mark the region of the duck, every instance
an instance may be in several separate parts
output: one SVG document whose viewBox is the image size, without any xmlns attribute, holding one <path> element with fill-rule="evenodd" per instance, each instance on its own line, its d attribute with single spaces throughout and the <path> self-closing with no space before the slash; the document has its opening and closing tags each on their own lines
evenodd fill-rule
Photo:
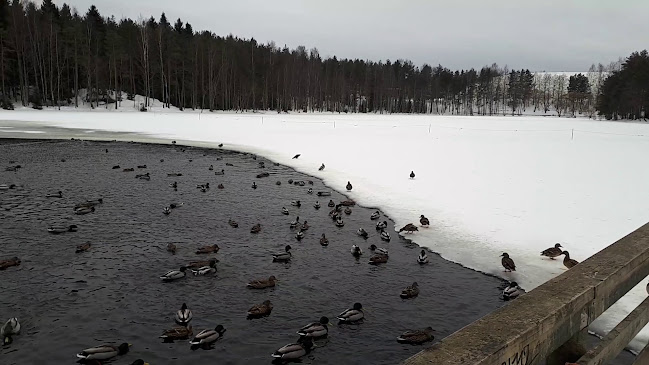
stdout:
<svg viewBox="0 0 649 365">
<path fill-rule="evenodd" d="M 321 191 L 316 194 L 318 196 L 331 196 L 331 192 L 327 191 Z"/>
<path fill-rule="evenodd" d="M 300 224 L 299 219 L 300 219 L 298 215 L 295 220 L 291 222 L 290 223 L 290 228 L 294 228 L 298 225 Z"/>
<path fill-rule="evenodd" d="M 325 165 L 326 164 L 322 163 L 318 170 L 321 171 L 323 171 L 325 169 Z"/>
<path fill-rule="evenodd" d="M 150 179 L 150 174 L 148 173 L 144 174 L 140 174 L 136 175 L 136 178 L 143 180 L 145 180 L 149 181 Z"/>
<path fill-rule="evenodd" d="M 235 166 L 231 163 L 226 163 L 226 166 L 232 167 Z"/>
<path fill-rule="evenodd" d="M 214 169 L 213 165 L 210 165 L 208 169 L 209 171 L 213 171 Z"/>
<path fill-rule="evenodd" d="M 256 234 L 260 232 L 261 230 L 261 225 L 258 223 L 251 228 L 250 232 L 254 234 Z"/>
<path fill-rule="evenodd" d="M 419 293 L 419 290 L 417 282 L 414 282 L 413 284 L 403 289 L 400 295 L 401 299 L 407 299 L 417 297 Z"/>
<path fill-rule="evenodd" d="M 214 174 L 217 175 L 224 175 L 224 169 L 220 170 L 222 171 L 215 171 Z"/>
<path fill-rule="evenodd" d="M 164 209 L 163 207 L 163 214 L 168 215 L 171 213 L 171 209 L 169 207 L 165 207 Z"/>
<path fill-rule="evenodd" d="M 563 254 L 562 246 L 558 243 L 556 243 L 554 247 L 551 247 L 542 251 L 540 256 L 545 256 L 550 258 L 553 259 Z"/>
<path fill-rule="evenodd" d="M 504 253 L 500 256 L 502 257 L 501 263 L 504 268 L 505 268 L 505 272 L 517 271 L 516 270 L 516 266 L 513 260 L 510 258 L 508 253 Z"/>
<path fill-rule="evenodd" d="M 90 200 L 86 200 L 86 202 L 82 203 L 88 206 L 95 206 L 103 204 L 103 198 L 96 198 L 98 199 Z"/>
<path fill-rule="evenodd" d="M 186 268 L 195 269 L 199 269 L 199 268 L 212 265 L 212 262 L 216 263 L 220 261 L 219 260 L 215 258 L 211 258 L 213 259 L 198 261 L 193 261 L 186 265 Z"/>
<path fill-rule="evenodd" d="M 329 240 L 326 237 L 324 233 L 323 233 L 320 239 L 320 241 L 319 241 L 322 246 L 327 246 L 329 244 Z"/>
<path fill-rule="evenodd" d="M 168 282 L 183 278 L 185 277 L 186 273 L 186 267 L 182 266 L 179 270 L 173 270 L 169 271 L 160 277 L 163 281 Z"/>
<path fill-rule="evenodd" d="M 429 262 L 429 260 L 427 256 L 426 251 L 422 249 L 417 259 L 417 262 L 421 265 L 430 263 Z"/>
<path fill-rule="evenodd" d="M 328 329 L 329 319 L 323 315 L 318 322 L 313 322 L 306 325 L 297 331 L 297 334 L 301 336 L 313 338 L 317 338 L 326 337 L 328 334 Z"/>
<path fill-rule="evenodd" d="M 376 254 L 386 255 L 387 256 L 389 254 L 387 249 L 378 247 L 374 244 L 372 244 L 369 249 Z"/>
<path fill-rule="evenodd" d="M 175 254 L 177 249 L 176 245 L 173 243 L 168 243 L 167 247 L 167 251 L 173 253 L 171 254 Z"/>
<path fill-rule="evenodd" d="M 257 185 L 256 182 L 253 182 L 252 187 L 253 189 L 257 189 Z"/>
<path fill-rule="evenodd" d="M 335 207 L 335 203 L 332 201 L 334 200 L 330 200 L 328 204 L 328 207 Z"/>
<path fill-rule="evenodd" d="M 370 257 L 370 258 L 368 263 L 374 265 L 383 264 L 388 262 L 388 260 L 389 256 L 387 255 L 378 253 Z"/>
<path fill-rule="evenodd" d="M 301 203 L 300 200 L 295 200 L 297 201 L 292 201 L 291 204 L 292 206 L 301 207 Z"/>
<path fill-rule="evenodd" d="M 21 261 L 18 257 L 14 257 L 9 259 L 4 260 L 0 260 L 0 270 L 4 270 L 9 267 L 16 266 L 20 265 Z"/>
<path fill-rule="evenodd" d="M 307 194 L 313 194 L 313 190 L 314 189 L 310 188 L 307 190 Z"/>
<path fill-rule="evenodd" d="M 336 220 L 335 226 L 336 225 L 338 227 L 342 227 L 344 226 L 344 222 L 342 218 L 343 217 L 338 216 Z"/>
<path fill-rule="evenodd" d="M 112 345 L 101 345 L 96 347 L 88 348 L 77 354 L 76 357 L 85 361 L 92 360 L 107 360 L 115 357 L 119 355 L 123 355 L 129 352 L 130 343 L 123 343 L 118 346 Z"/>
<path fill-rule="evenodd" d="M 209 245 L 201 247 L 197 249 L 196 254 L 205 254 L 218 253 L 220 247 L 216 244 L 212 245 Z"/>
<path fill-rule="evenodd" d="M 132 172 L 136 169 L 132 168 L 125 168 L 124 167 L 123 172 Z"/>
<path fill-rule="evenodd" d="M 66 232 L 76 232 L 78 228 L 76 225 L 71 225 L 67 227 L 63 226 L 51 226 L 47 228 L 48 233 L 58 234 Z"/>
<path fill-rule="evenodd" d="M 172 182 L 174 183 L 170 183 L 169 186 L 175 189 L 177 189 L 177 182 Z"/>
<path fill-rule="evenodd" d="M 162 334 L 159 338 L 161 338 L 166 342 L 172 342 L 176 340 L 184 340 L 189 338 L 193 334 L 192 325 L 185 327 L 176 327 L 166 330 L 164 330 Z"/>
<path fill-rule="evenodd" d="M 12 336 L 20 333 L 21 326 L 17 318 L 13 316 L 13 318 L 8 319 L 2 327 L 0 327 L 0 338 L 2 338 L 2 344 L 7 345 L 12 343 Z"/>
<path fill-rule="evenodd" d="M 173 209 L 181 207 L 185 204 L 183 203 L 171 203 L 169 206 L 169 208 Z"/>
<path fill-rule="evenodd" d="M 272 313 L 273 306 L 270 300 L 265 300 L 263 303 L 252 306 L 247 312 L 248 317 L 254 318 L 259 317 L 270 315 L 271 311 Z"/>
<path fill-rule="evenodd" d="M 352 245 L 351 250 L 351 254 L 356 257 L 358 257 L 362 255 L 362 251 L 360 247 L 356 245 Z"/>
<path fill-rule="evenodd" d="M 523 294 L 523 290 L 518 286 L 517 282 L 513 281 L 509 283 L 509 284 L 503 291 L 503 300 L 508 301 L 508 300 L 512 300 L 516 298 L 520 295 Z"/>
<path fill-rule="evenodd" d="M 314 208 L 317 210 L 321 208 L 321 206 L 319 202 L 317 200 L 315 204 L 314 203 Z"/>
<path fill-rule="evenodd" d="M 364 313 L 362 309 L 362 303 L 355 303 L 352 308 L 346 310 L 339 314 L 337 317 L 338 320 L 343 323 L 352 323 L 360 321 L 364 318 Z"/>
<path fill-rule="evenodd" d="M 347 215 L 350 215 L 352 212 L 351 208 L 347 207 L 344 209 L 344 213 Z"/>
<path fill-rule="evenodd" d="M 389 234 L 389 233 L 384 230 L 381 230 L 380 234 L 380 238 L 385 241 L 389 241 L 388 242 L 392 239 L 391 238 Z"/>
<path fill-rule="evenodd" d="M 201 192 L 205 193 L 206 191 L 207 193 L 207 188 L 206 187 L 202 187 L 201 189 L 200 187 Z"/>
<path fill-rule="evenodd" d="M 273 261 L 276 262 L 282 262 L 289 261 L 292 257 L 292 255 L 290 251 L 292 249 L 290 245 L 286 245 L 285 248 L 285 252 L 277 253 L 272 255 L 273 257 Z"/>
<path fill-rule="evenodd" d="M 199 189 L 208 189 L 210 188 L 209 183 L 210 182 L 203 184 L 197 184 L 196 188 L 197 187 Z"/>
<path fill-rule="evenodd" d="M 375 212 L 371 214 L 370 218 L 371 220 L 375 220 L 379 218 L 380 217 L 380 213 L 378 210 L 376 211 Z"/>
<path fill-rule="evenodd" d="M 294 155 L 292 159 L 297 159 L 302 155 L 300 154 L 296 154 L 295 157 Z"/>
<path fill-rule="evenodd" d="M 95 212 L 95 207 L 79 207 L 81 208 L 74 209 L 74 214 L 79 215 L 83 215 Z"/>
<path fill-rule="evenodd" d="M 233 228 L 238 228 L 238 222 L 235 221 L 231 219 L 229 219 L 228 224 Z"/>
<path fill-rule="evenodd" d="M 376 225 L 376 230 L 382 230 L 386 228 L 387 228 L 387 221 L 382 221 L 384 222 L 378 222 Z"/>
<path fill-rule="evenodd" d="M 569 269 L 575 266 L 579 263 L 577 260 L 571 259 L 568 251 L 563 251 L 563 253 L 561 254 L 565 255 L 563 262 L 564 266 Z"/>
<path fill-rule="evenodd" d="M 366 239 L 368 238 L 368 234 L 363 228 L 359 228 L 357 232 L 358 235 Z"/>
<path fill-rule="evenodd" d="M 282 207 L 282 214 L 285 215 L 289 215 L 289 211 L 284 207 Z"/>
<path fill-rule="evenodd" d="M 434 340 L 433 331 L 432 327 L 428 327 L 422 330 L 410 330 L 403 333 L 397 338 L 397 342 L 401 343 L 417 345 Z"/>
<path fill-rule="evenodd" d="M 16 185 L 14 184 L 1 184 L 0 186 L 0 190 L 7 190 L 16 188 Z"/>
<path fill-rule="evenodd" d="M 263 289 L 271 287 L 275 287 L 276 283 L 276 278 L 273 274 L 267 279 L 261 279 L 250 281 L 247 285 L 247 287 L 255 289 Z"/>
<path fill-rule="evenodd" d="M 277 180 L 275 184 L 278 186 L 282 185 L 281 184 L 281 181 L 278 180 L 278 182 Z"/>
<path fill-rule="evenodd" d="M 266 172 L 262 172 L 264 173 L 257 174 L 256 177 L 258 178 L 262 178 L 269 177 L 270 175 L 270 173 Z M 265 165 L 261 164 L 263 165 L 258 166 L 261 168 L 265 168 Z"/>
<path fill-rule="evenodd" d="M 410 175 L 409 175 L 411 179 L 414 179 L 415 178 L 415 174 L 414 171 L 411 171 Z"/>
<path fill-rule="evenodd" d="M 346 184 L 346 189 L 347 191 L 351 191 L 352 189 L 352 185 L 348 180 L 347 186 Z"/>
<path fill-rule="evenodd" d="M 304 234 L 301 230 L 297 232 L 295 238 L 299 241 L 303 239 L 304 238 Z"/>
<path fill-rule="evenodd" d="M 414 224 L 410 223 L 407 224 L 398 231 L 400 232 L 404 231 L 407 233 L 412 233 L 416 231 L 418 231 L 418 229 Z"/>
<path fill-rule="evenodd" d="M 420 215 L 420 223 L 422 227 L 426 227 L 427 228 L 430 224 L 429 219 L 424 216 L 425 215 Z"/>
<path fill-rule="evenodd" d="M 305 220 L 302 225 L 300 229 L 301 231 L 305 231 L 309 229 L 310 226 L 309 226 L 307 221 Z"/>
<path fill-rule="evenodd" d="M 208 346 L 212 344 L 218 340 L 218 339 L 222 338 L 226 330 L 222 325 L 218 325 L 213 329 L 207 330 L 203 330 L 196 335 L 189 343 L 194 347 L 201 346 Z"/>
<path fill-rule="evenodd" d="M 75 253 L 80 253 L 85 252 L 90 249 L 91 245 L 90 241 L 85 243 L 81 245 L 78 245 L 76 248 Z"/>
<path fill-rule="evenodd" d="M 224 147 L 223 146 L 223 143 L 221 143 L 217 146 L 220 148 Z"/>
<path fill-rule="evenodd" d="M 142 169 L 146 169 L 147 167 L 147 165 L 138 165 L 137 168 Z"/>
<path fill-rule="evenodd" d="M 296 343 L 288 344 L 280 348 L 274 352 L 271 356 L 276 359 L 284 361 L 295 361 L 301 358 L 310 353 L 313 347 L 313 343 L 310 337 L 300 337 Z"/>
<path fill-rule="evenodd" d="M 49 194 L 46 195 L 47 198 L 62 198 L 62 191 L 58 191 L 57 193 L 53 193 Z"/>
<path fill-rule="evenodd" d="M 218 184 L 217 188 L 220 189 L 224 189 L 224 185 L 222 184 Z"/>
<path fill-rule="evenodd" d="M 293 184 L 293 179 L 289 179 L 288 182 L 289 185 Z"/>
<path fill-rule="evenodd" d="M 216 265 L 216 261 L 212 260 L 209 265 L 210 266 L 203 266 L 195 270 L 191 270 L 194 276 L 203 276 L 214 273 L 217 271 Z"/>
<path fill-rule="evenodd" d="M 120 169 L 121 168 L 120 165 L 115 165 L 111 168 L 115 170 L 116 169 Z"/>
<path fill-rule="evenodd" d="M 168 173 L 167 176 L 170 177 L 179 177 L 184 175 L 181 173 Z"/>
</svg>

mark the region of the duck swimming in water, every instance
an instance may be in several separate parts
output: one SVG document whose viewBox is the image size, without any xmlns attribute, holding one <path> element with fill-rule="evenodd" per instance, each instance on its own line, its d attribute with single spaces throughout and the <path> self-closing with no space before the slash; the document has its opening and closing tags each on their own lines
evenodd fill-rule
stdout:
<svg viewBox="0 0 649 365">
<path fill-rule="evenodd" d="M 12 257 L 14 258 L 4 260 L 0 260 L 0 270 L 4 270 L 10 267 L 20 265 L 21 261 L 18 257 Z"/>
<path fill-rule="evenodd" d="M 342 218 L 343 217 L 338 216 L 336 220 L 335 225 L 338 227 L 342 227 L 344 226 L 344 222 Z"/>
<path fill-rule="evenodd" d="M 83 215 L 95 212 L 95 208 L 91 206 L 92 207 L 81 207 L 73 210 L 76 215 Z"/>
<path fill-rule="evenodd" d="M 169 208 L 174 209 L 181 207 L 185 204 L 181 202 L 182 203 L 170 203 Z"/>
<path fill-rule="evenodd" d="M 274 352 L 271 356 L 279 360 L 286 361 L 295 361 L 305 356 L 310 353 L 313 347 L 313 343 L 310 337 L 300 337 L 296 343 L 288 344 L 280 348 Z"/>
<path fill-rule="evenodd" d="M 180 325 L 185 326 L 187 326 L 190 321 L 192 320 L 193 316 L 192 312 L 187 306 L 184 302 L 180 309 L 176 312 L 175 317 L 175 322 Z"/>
<path fill-rule="evenodd" d="M 303 239 L 304 238 L 304 234 L 301 230 L 297 232 L 295 238 L 299 241 Z"/>
<path fill-rule="evenodd" d="M 270 300 L 265 300 L 263 303 L 255 305 L 248 310 L 247 314 L 249 318 L 256 318 L 264 316 L 268 316 L 272 312 L 273 306 Z"/>
<path fill-rule="evenodd" d="M 375 212 L 371 214 L 370 218 L 371 220 L 375 220 L 379 218 L 380 217 L 380 213 L 378 210 L 376 211 Z"/>
<path fill-rule="evenodd" d="M 359 228 L 357 232 L 358 235 L 366 239 L 368 238 L 368 234 L 363 228 Z"/>
<path fill-rule="evenodd" d="M 284 207 L 282 207 L 282 214 L 287 215 L 289 215 L 289 211 Z"/>
<path fill-rule="evenodd" d="M 254 234 L 256 234 L 260 232 L 261 230 L 261 224 L 257 223 L 259 224 L 256 224 L 252 227 L 250 232 Z"/>
<path fill-rule="evenodd" d="M 346 184 L 346 189 L 347 191 L 351 191 L 352 189 L 352 185 L 348 180 L 347 186 Z"/>
<path fill-rule="evenodd" d="M 226 163 L 226 166 L 232 167 L 235 166 L 231 163 Z"/>
<path fill-rule="evenodd" d="M 385 241 L 387 241 L 389 242 L 391 238 L 389 234 L 385 230 L 381 230 L 380 234 L 380 238 Z"/>
<path fill-rule="evenodd" d="M 357 322 L 363 319 L 364 315 L 361 303 L 355 303 L 351 309 L 348 309 L 338 315 L 337 318 L 341 323 L 352 323 Z"/>
<path fill-rule="evenodd" d="M 380 254 L 376 254 L 370 257 L 369 262 L 369 264 L 375 265 L 387 263 L 390 256 L 382 254 L 378 253 Z"/>
<path fill-rule="evenodd" d="M 281 185 L 281 181 L 276 181 L 276 185 L 279 186 Z"/>
<path fill-rule="evenodd" d="M 238 228 L 238 222 L 235 221 L 231 219 L 229 219 L 228 224 L 233 228 Z"/>
<path fill-rule="evenodd" d="M 285 252 L 275 254 L 271 255 L 273 256 L 273 261 L 276 262 L 283 262 L 290 261 L 292 255 L 290 251 L 292 249 L 290 245 L 286 245 L 288 246 L 285 246 Z"/>
<path fill-rule="evenodd" d="M 314 207 L 316 210 L 320 209 L 321 206 L 319 202 L 317 200 L 315 204 L 314 203 Z"/>
<path fill-rule="evenodd" d="M 213 171 L 214 169 L 213 165 L 210 165 L 208 169 L 209 171 Z"/>
<path fill-rule="evenodd" d="M 351 253 L 353 256 L 358 258 L 359 257 L 362 255 L 362 251 L 360 247 L 356 245 L 352 245 L 351 249 Z"/>
<path fill-rule="evenodd" d="M 422 249 L 417 259 L 417 262 L 421 265 L 429 263 L 429 260 L 427 256 L 426 251 Z"/>
<path fill-rule="evenodd" d="M 0 190 L 7 190 L 16 188 L 16 185 L 14 184 L 9 184 L 11 185 L 6 184 L 2 184 L 1 186 L 0 184 Z"/>
<path fill-rule="evenodd" d="M 513 260 L 509 257 L 508 253 L 504 253 L 500 256 L 502 257 L 501 263 L 504 268 L 505 268 L 505 272 L 517 271 L 516 270 L 516 266 Z"/>
<path fill-rule="evenodd" d="M 322 246 L 327 246 L 329 244 L 329 240 L 326 237 L 324 233 L 323 233 L 320 239 L 320 241 L 319 241 Z"/>
<path fill-rule="evenodd" d="M 193 335 L 192 325 L 187 327 L 175 327 L 171 329 L 164 330 L 162 334 L 159 338 L 161 338 L 166 342 L 172 342 L 176 340 L 184 340 L 188 338 Z"/>
<path fill-rule="evenodd" d="M 523 291 L 514 280 L 503 290 L 503 300 L 508 301 L 508 300 L 512 300 L 523 294 Z"/>
<path fill-rule="evenodd" d="M 193 261 L 191 262 L 187 265 L 184 267 L 191 269 L 198 269 L 205 266 L 211 266 L 213 261 L 215 263 L 219 262 L 219 260 L 215 258 L 211 258 L 213 259 L 198 261 Z"/>
<path fill-rule="evenodd" d="M 203 276 L 214 273 L 217 271 L 216 265 L 216 261 L 215 260 L 211 260 L 209 266 L 204 266 L 199 268 L 195 270 L 191 270 L 194 276 Z"/>
<path fill-rule="evenodd" d="M 417 345 L 422 344 L 426 342 L 431 341 L 434 339 L 432 327 L 428 327 L 422 330 L 413 330 L 407 331 L 402 334 L 397 338 L 397 342 L 401 343 Z"/>
<path fill-rule="evenodd" d="M 150 173 L 145 173 L 147 174 L 139 174 L 135 176 L 135 178 L 148 181 L 150 180 Z"/>
<path fill-rule="evenodd" d="M 202 346 L 207 347 L 211 345 L 219 339 L 222 338 L 226 330 L 222 325 L 218 325 L 212 330 L 204 330 L 200 332 L 189 342 L 192 346 L 192 348 L 196 348 Z"/>
<path fill-rule="evenodd" d="M 419 290 L 417 282 L 414 282 L 413 284 L 403 289 L 400 295 L 401 299 L 407 299 L 417 297 L 419 293 Z"/>
<path fill-rule="evenodd" d="M 387 257 L 388 253 L 388 250 L 384 248 L 380 248 L 373 244 L 370 246 L 370 250 L 376 254 L 386 255 Z"/>
<path fill-rule="evenodd" d="M 177 182 L 172 182 L 174 183 L 170 183 L 169 186 L 175 189 L 177 189 Z"/>
<path fill-rule="evenodd" d="M 67 227 L 61 226 L 51 226 L 46 230 L 50 233 L 57 234 L 67 232 L 76 232 L 78 228 L 76 225 L 71 225 Z"/>
<path fill-rule="evenodd" d="M 429 220 L 424 215 L 420 215 L 420 222 L 421 226 L 427 228 L 430 224 Z"/>
<path fill-rule="evenodd" d="M 291 222 L 290 223 L 290 228 L 295 228 L 300 224 L 299 219 L 300 221 L 300 217 L 298 215 L 295 220 Z"/>
<path fill-rule="evenodd" d="M 562 246 L 558 243 L 553 247 L 549 248 L 542 251 L 541 254 L 543 256 L 550 257 L 548 258 L 554 259 L 554 258 L 562 255 L 563 253 Z"/>
<path fill-rule="evenodd" d="M 173 253 L 171 254 L 175 254 L 177 249 L 176 245 L 172 243 L 168 243 L 167 247 L 167 251 Z"/>
<path fill-rule="evenodd" d="M 344 213 L 347 215 L 350 215 L 352 212 L 351 208 L 347 207 L 344 209 Z"/>
<path fill-rule="evenodd" d="M 84 361 L 97 360 L 101 361 L 106 360 L 113 358 L 117 356 L 126 354 L 129 350 L 129 343 L 123 343 L 119 346 L 111 345 L 102 345 L 95 347 L 86 349 L 76 355 L 80 359 Z"/>
<path fill-rule="evenodd" d="M 332 201 L 334 200 L 330 200 L 328 204 L 328 207 L 335 207 L 335 203 Z"/>
<path fill-rule="evenodd" d="M 76 248 L 75 253 L 80 253 L 85 252 L 89 250 L 91 246 L 91 243 L 89 242 L 84 243 L 86 244 L 78 245 Z"/>
<path fill-rule="evenodd" d="M 169 271 L 160 277 L 163 281 L 168 282 L 180 279 L 185 277 L 186 275 L 186 267 L 182 266 L 179 270 L 173 270 Z"/>
<path fill-rule="evenodd" d="M 310 323 L 303 327 L 299 330 L 297 332 L 298 335 L 308 337 L 315 338 L 319 338 L 324 337 L 328 335 L 328 330 L 329 318 L 322 316 L 318 322 Z"/>
<path fill-rule="evenodd" d="M 220 184 L 216 187 L 219 189 L 224 189 L 224 185 L 222 184 Z"/>
<path fill-rule="evenodd" d="M 220 170 L 222 171 L 215 171 L 215 173 L 213 174 L 218 175 L 224 175 L 224 169 Z"/>
<path fill-rule="evenodd" d="M 309 229 L 310 226 L 309 226 L 307 221 L 305 220 L 300 228 L 301 231 L 305 231 Z"/>
<path fill-rule="evenodd" d="M 300 200 L 295 200 L 297 201 L 292 201 L 291 204 L 292 206 L 301 207 L 301 203 Z"/>
<path fill-rule="evenodd" d="M 387 228 L 387 221 L 382 221 L 384 222 L 378 222 L 376 225 L 376 230 L 382 230 L 386 228 Z"/>
<path fill-rule="evenodd" d="M 124 167 L 123 172 L 132 172 L 136 169 L 132 168 L 125 168 Z"/>
<path fill-rule="evenodd" d="M 58 191 L 57 193 L 49 194 L 46 195 L 47 198 L 62 198 L 62 191 Z"/>
<path fill-rule="evenodd" d="M 275 276 L 271 275 L 267 280 L 263 279 L 255 280 L 252 281 L 247 284 L 247 287 L 255 289 L 263 289 L 271 287 L 275 287 L 276 283 L 276 279 Z"/>
<path fill-rule="evenodd" d="M 323 162 L 319 168 L 319 171 L 323 171 L 325 169 L 325 165 Z"/>
<path fill-rule="evenodd" d="M 165 207 L 164 209 L 163 207 L 163 214 L 168 215 L 171 213 L 171 209 L 169 207 Z"/>
<path fill-rule="evenodd" d="M 571 259 L 568 251 L 563 251 L 563 253 L 561 254 L 565 255 L 563 262 L 564 266 L 569 269 L 575 266 L 579 263 L 577 260 Z"/>
<path fill-rule="evenodd" d="M 0 328 L 0 336 L 3 345 L 7 345 L 12 343 L 12 336 L 20 334 L 21 326 L 17 318 L 13 317 L 8 320 Z"/>
<path fill-rule="evenodd" d="M 256 182 L 253 182 L 252 187 L 253 189 L 257 189 L 257 185 Z"/>
<path fill-rule="evenodd" d="M 399 230 L 399 232 L 405 231 L 407 233 L 413 233 L 414 231 L 418 231 L 418 229 L 414 224 L 410 223 L 409 223 Z"/>
</svg>

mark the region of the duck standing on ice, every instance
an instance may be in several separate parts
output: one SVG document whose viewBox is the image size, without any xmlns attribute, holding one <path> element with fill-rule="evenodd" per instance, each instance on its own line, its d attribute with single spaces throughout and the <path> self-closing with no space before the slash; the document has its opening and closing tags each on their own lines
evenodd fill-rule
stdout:
<svg viewBox="0 0 649 365">
<path fill-rule="evenodd" d="M 420 223 L 422 227 L 424 227 L 428 228 L 428 227 L 430 224 L 429 219 L 424 216 L 425 215 L 420 215 Z"/>
<path fill-rule="evenodd" d="M 325 165 L 326 164 L 322 163 L 319 169 L 319 171 L 323 171 L 325 169 Z"/>
<path fill-rule="evenodd" d="M 558 243 L 554 245 L 556 246 L 543 250 L 541 253 L 542 256 L 545 256 L 550 258 L 554 260 L 554 258 L 559 256 L 563 254 L 562 246 Z"/>
<path fill-rule="evenodd" d="M 411 171 L 410 175 L 409 175 L 411 179 L 414 179 L 415 178 L 415 174 L 414 171 Z"/>
<path fill-rule="evenodd" d="M 501 262 L 503 267 L 505 268 L 505 272 L 517 271 L 516 270 L 516 266 L 513 260 L 509 257 L 508 253 L 504 253 L 501 255 L 502 259 Z"/>
<path fill-rule="evenodd" d="M 347 185 L 346 186 L 347 191 L 351 191 L 352 189 L 352 184 L 348 181 Z"/>
</svg>

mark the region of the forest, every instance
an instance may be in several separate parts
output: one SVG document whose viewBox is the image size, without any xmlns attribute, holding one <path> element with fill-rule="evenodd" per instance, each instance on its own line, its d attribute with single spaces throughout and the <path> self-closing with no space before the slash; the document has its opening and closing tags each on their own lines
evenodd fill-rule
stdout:
<svg viewBox="0 0 649 365">
<path fill-rule="evenodd" d="M 25 0 L 0 0 L 0 44 L 1 102 L 3 109 L 13 109 L 15 104 L 34 108 L 88 105 L 93 108 L 119 108 L 136 95 L 146 96 L 139 110 L 146 111 L 151 100 L 160 100 L 164 106 L 186 109 L 245 111 L 379 113 L 420 113 L 462 115 L 516 115 L 529 114 L 596 117 L 599 107 L 611 108 L 614 100 L 599 97 L 602 92 L 618 90 L 605 82 L 608 75 L 622 73 L 623 62 L 594 65 L 587 72 L 572 75 L 514 70 L 494 64 L 475 69 L 454 71 L 442 66 L 416 66 L 409 60 L 380 61 L 322 58 L 317 49 L 278 47 L 272 42 L 262 44 L 253 39 L 217 35 L 207 30 L 195 31 L 189 22 L 178 19 L 171 22 L 163 12 L 158 18 L 122 19 L 102 15 L 94 5 L 82 14 L 67 4 L 58 6 L 50 0 L 44 0 L 40 6 Z M 607 118 L 645 116 L 637 107 L 636 112 L 607 114 Z"/>
</svg>

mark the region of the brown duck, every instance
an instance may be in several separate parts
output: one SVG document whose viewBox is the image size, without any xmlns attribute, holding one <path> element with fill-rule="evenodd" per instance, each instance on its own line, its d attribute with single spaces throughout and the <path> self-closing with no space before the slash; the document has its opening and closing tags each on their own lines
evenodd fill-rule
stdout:
<svg viewBox="0 0 649 365">
<path fill-rule="evenodd" d="M 214 258 L 213 258 L 209 260 L 199 261 L 193 261 L 189 263 L 186 267 L 192 269 L 196 269 L 207 266 L 212 267 L 218 260 Z"/>
<path fill-rule="evenodd" d="M 323 233 L 320 239 L 320 241 L 319 241 L 322 246 L 326 246 L 330 243 L 329 242 L 324 233 Z"/>
<path fill-rule="evenodd" d="M 168 243 L 167 247 L 167 251 L 173 253 L 171 254 L 175 254 L 177 249 L 176 245 L 172 243 Z"/>
<path fill-rule="evenodd" d="M 20 265 L 21 261 L 18 257 L 13 257 L 13 258 L 5 260 L 0 260 L 0 270 L 4 270 L 9 267 L 16 266 Z"/>
<path fill-rule="evenodd" d="M 255 289 L 263 289 L 271 287 L 274 287 L 276 284 L 276 280 L 275 276 L 270 276 L 267 280 L 265 279 L 254 280 L 248 283 L 247 287 Z"/>
<path fill-rule="evenodd" d="M 254 234 L 259 233 L 261 230 L 261 226 L 258 222 L 258 224 L 256 224 L 252 227 L 250 232 Z"/>
<path fill-rule="evenodd" d="M 380 264 L 387 263 L 388 259 L 388 255 L 381 254 L 377 254 L 370 257 L 369 262 L 369 264 L 371 264 L 375 265 Z"/>
<path fill-rule="evenodd" d="M 427 218 L 423 215 L 421 215 L 420 218 L 420 224 L 424 227 L 428 227 L 430 224 L 429 219 Z"/>
<path fill-rule="evenodd" d="M 501 262 L 503 267 L 504 267 L 506 272 L 516 271 L 516 266 L 514 262 L 509 256 L 506 252 L 501 255 L 502 259 Z"/>
<path fill-rule="evenodd" d="M 563 262 L 564 266 L 569 269 L 577 265 L 579 262 L 573 259 L 571 259 L 568 251 L 563 251 L 562 254 L 565 255 Z"/>
<path fill-rule="evenodd" d="M 251 318 L 266 316 L 270 314 L 273 308 L 273 307 L 272 303 L 268 300 L 267 300 L 260 304 L 255 305 L 249 309 L 247 313 L 249 317 L 253 317 Z"/>
<path fill-rule="evenodd" d="M 193 335 L 192 325 L 187 326 L 189 327 L 176 327 L 163 331 L 163 333 L 160 337 L 166 342 L 172 342 L 175 340 L 184 340 L 188 338 Z"/>
<path fill-rule="evenodd" d="M 345 200 L 340 203 L 340 205 L 345 206 L 354 206 L 357 204 L 352 200 Z"/>
<path fill-rule="evenodd" d="M 205 254 L 216 253 L 219 251 L 220 247 L 216 244 L 213 245 L 205 246 L 204 246 L 197 249 L 196 254 Z"/>
<path fill-rule="evenodd" d="M 403 299 L 413 298 L 419 295 L 419 290 L 417 282 L 414 282 L 413 284 L 409 286 L 402 290 L 400 297 Z"/>
<path fill-rule="evenodd" d="M 399 230 L 399 232 L 405 231 L 407 233 L 413 233 L 414 231 L 418 231 L 418 229 L 414 224 L 410 223 L 404 226 L 404 227 Z"/>
<path fill-rule="evenodd" d="M 554 245 L 556 246 L 543 250 L 541 253 L 542 256 L 545 256 L 550 258 L 553 259 L 563 254 L 563 250 L 561 248 L 562 246 L 558 243 Z"/>
<path fill-rule="evenodd" d="M 231 227 L 236 228 L 238 228 L 238 223 L 235 221 L 231 219 L 229 219 L 228 223 Z"/>
<path fill-rule="evenodd" d="M 81 253 L 86 251 L 90 249 L 91 245 L 91 243 L 89 242 L 86 243 L 81 245 L 77 245 L 75 253 Z"/>
<path fill-rule="evenodd" d="M 422 330 L 415 330 L 407 331 L 400 335 L 397 339 L 398 343 L 417 344 L 421 344 L 430 341 L 434 339 L 432 327 L 428 327 Z"/>
</svg>

